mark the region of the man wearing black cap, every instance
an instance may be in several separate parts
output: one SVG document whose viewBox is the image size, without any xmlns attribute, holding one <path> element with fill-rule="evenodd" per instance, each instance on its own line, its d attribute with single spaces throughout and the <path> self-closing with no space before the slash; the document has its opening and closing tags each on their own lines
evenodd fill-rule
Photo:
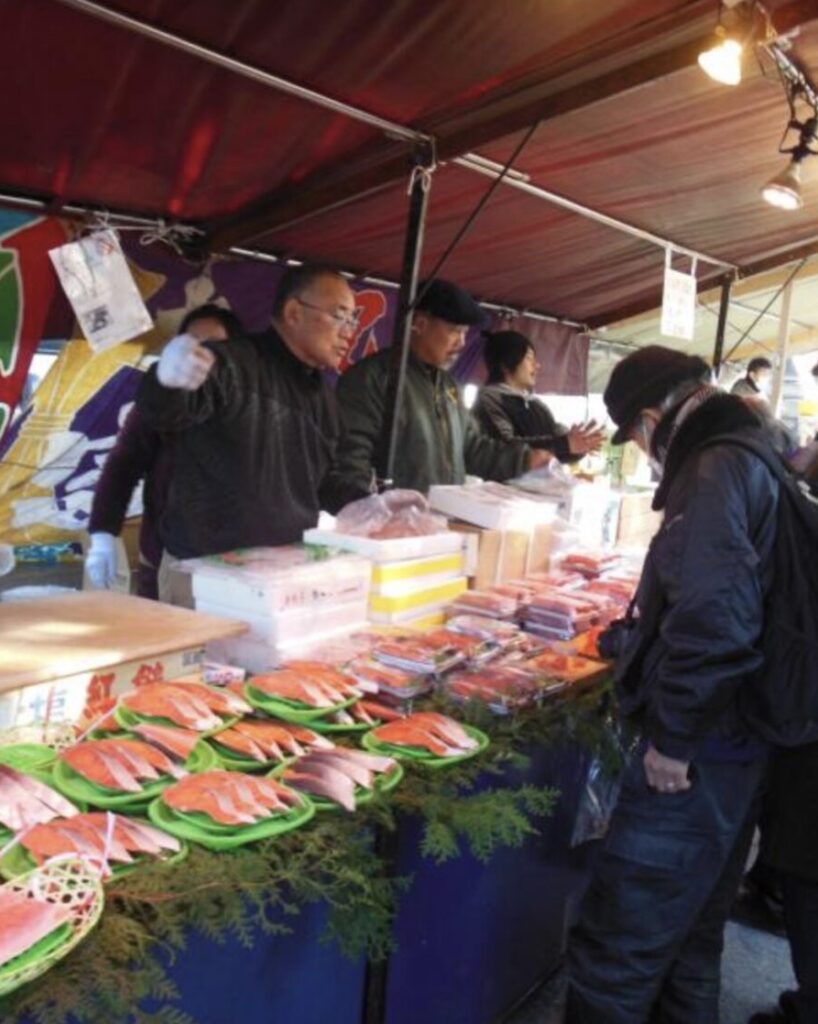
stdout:
<svg viewBox="0 0 818 1024">
<path fill-rule="evenodd" d="M 642 742 L 626 768 L 620 799 L 568 947 L 568 1024 L 710 1024 L 718 1020 L 719 973 L 724 924 L 740 881 L 755 824 L 766 763 L 766 748 L 739 715 L 740 693 L 762 661 L 759 649 L 766 596 L 772 583 L 778 485 L 764 461 L 737 443 L 741 438 L 764 445 L 766 436 L 750 406 L 711 387 L 705 362 L 659 346 L 650 346 L 626 358 L 615 369 L 603 398 L 617 429 L 613 443 L 637 442 L 662 473 L 653 508 L 664 510 L 664 522 L 648 553 L 637 597 L 637 614 L 626 629 L 615 675 L 620 711 L 641 732 Z"/>
<path fill-rule="evenodd" d="M 507 444 L 483 436 L 463 404 L 458 385 L 447 369 L 463 349 L 468 328 L 481 322 L 484 314 L 468 293 L 453 283 L 437 279 L 419 285 L 419 300 L 414 312 L 403 400 L 398 423 L 399 439 L 397 460 L 393 476 L 393 486 L 427 492 L 433 484 L 462 484 L 467 473 L 493 480 L 505 481 L 550 460 L 549 453 L 531 451 L 525 444 Z M 384 478 L 388 439 L 384 434 L 386 419 L 386 396 L 392 353 L 384 351 L 361 361 L 341 378 L 337 391 L 343 430 L 328 505 L 333 512 L 349 501 L 371 494 L 377 481 Z"/>
</svg>

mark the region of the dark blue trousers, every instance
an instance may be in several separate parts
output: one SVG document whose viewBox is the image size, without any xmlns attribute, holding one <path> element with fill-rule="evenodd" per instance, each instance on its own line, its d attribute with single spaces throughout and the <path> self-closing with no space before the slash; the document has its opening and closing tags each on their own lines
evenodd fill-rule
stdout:
<svg viewBox="0 0 818 1024">
<path fill-rule="evenodd" d="M 568 947 L 568 1024 L 717 1024 L 721 956 L 725 923 L 742 875 L 758 814 L 766 767 L 764 759 L 742 763 L 698 763 L 692 769 L 693 787 L 678 794 L 658 793 L 648 787 L 640 754 L 634 758 L 627 769 L 620 798 Z"/>
</svg>

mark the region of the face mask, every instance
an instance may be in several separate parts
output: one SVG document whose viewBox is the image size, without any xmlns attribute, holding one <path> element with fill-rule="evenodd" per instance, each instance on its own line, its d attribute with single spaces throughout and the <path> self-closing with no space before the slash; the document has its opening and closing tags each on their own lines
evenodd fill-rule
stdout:
<svg viewBox="0 0 818 1024">
<path fill-rule="evenodd" d="M 648 454 L 648 462 L 654 474 L 661 478 L 664 468 L 662 462 L 652 454 L 652 434 L 647 427 L 645 417 L 642 417 L 639 422 L 639 428 L 642 433 L 642 438 L 644 445 L 644 449 Z"/>
</svg>

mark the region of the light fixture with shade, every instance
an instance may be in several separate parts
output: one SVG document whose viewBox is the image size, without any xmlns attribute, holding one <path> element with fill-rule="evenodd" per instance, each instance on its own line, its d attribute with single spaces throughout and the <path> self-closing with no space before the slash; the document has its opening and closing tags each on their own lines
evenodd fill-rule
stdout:
<svg viewBox="0 0 818 1024">
<path fill-rule="evenodd" d="M 741 61 L 743 50 L 742 43 L 727 32 L 723 25 L 719 24 L 715 30 L 712 45 L 707 49 L 702 51 L 698 57 L 698 64 L 712 80 L 726 85 L 737 85 L 741 82 L 742 72 Z"/>
<path fill-rule="evenodd" d="M 762 189 L 762 195 L 766 202 L 782 210 L 793 211 L 799 209 L 803 206 L 803 200 L 801 192 L 801 161 L 793 158 L 784 170 L 770 180 Z"/>
</svg>

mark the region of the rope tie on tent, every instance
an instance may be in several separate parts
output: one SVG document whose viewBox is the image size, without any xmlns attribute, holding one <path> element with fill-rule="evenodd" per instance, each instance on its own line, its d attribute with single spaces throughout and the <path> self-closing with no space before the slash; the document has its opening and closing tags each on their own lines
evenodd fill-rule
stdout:
<svg viewBox="0 0 818 1024">
<path fill-rule="evenodd" d="M 410 176 L 406 194 L 411 195 L 418 182 L 424 193 L 428 193 L 431 187 L 433 176 L 437 169 L 438 165 L 434 140 L 431 140 L 431 146 L 425 155 L 425 159 L 419 158 L 413 167 Z"/>
</svg>

